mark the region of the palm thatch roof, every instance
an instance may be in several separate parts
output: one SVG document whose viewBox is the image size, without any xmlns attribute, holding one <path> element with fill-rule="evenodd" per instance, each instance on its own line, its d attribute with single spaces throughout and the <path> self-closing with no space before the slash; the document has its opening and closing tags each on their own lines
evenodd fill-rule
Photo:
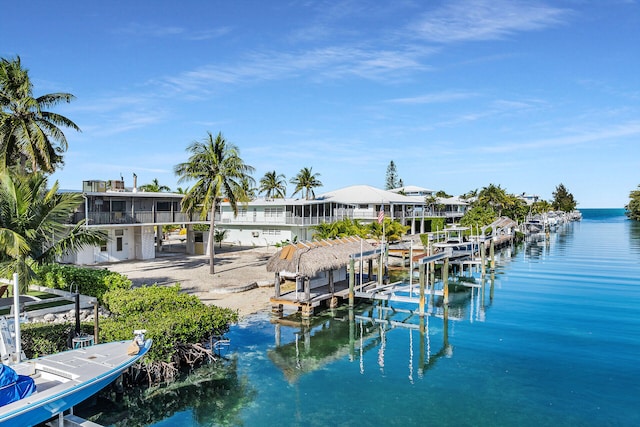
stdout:
<svg viewBox="0 0 640 427">
<path fill-rule="evenodd" d="M 510 229 L 517 227 L 517 222 L 508 217 L 504 216 L 497 218 L 494 222 L 483 228 L 491 227 L 495 230 L 502 229 L 507 229 L 512 228 Z"/>
<path fill-rule="evenodd" d="M 285 272 L 294 273 L 313 278 L 318 272 L 338 269 L 349 264 L 350 256 L 375 250 L 374 246 L 365 240 L 355 237 L 347 237 L 338 239 L 293 243 L 284 247 L 270 258 L 266 266 L 268 272 Z M 367 254 L 362 259 L 376 258 L 377 254 Z"/>
</svg>

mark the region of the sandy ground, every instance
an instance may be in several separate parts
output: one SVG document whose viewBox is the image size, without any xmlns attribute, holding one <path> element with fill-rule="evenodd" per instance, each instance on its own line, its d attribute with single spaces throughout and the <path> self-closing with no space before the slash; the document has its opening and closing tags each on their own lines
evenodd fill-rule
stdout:
<svg viewBox="0 0 640 427">
<path fill-rule="evenodd" d="M 215 262 L 215 271 L 212 276 L 209 272 L 208 256 L 189 256 L 174 252 L 161 252 L 156 259 L 141 261 L 136 260 L 110 264 L 104 264 L 100 267 L 124 274 L 137 286 L 145 284 L 171 285 L 179 283 L 183 291 L 197 296 L 205 303 L 237 310 L 241 317 L 271 308 L 269 300 L 274 291 L 273 284 L 274 274 L 266 271 L 267 260 L 278 250 L 273 247 L 266 248 L 216 247 Z"/>
</svg>

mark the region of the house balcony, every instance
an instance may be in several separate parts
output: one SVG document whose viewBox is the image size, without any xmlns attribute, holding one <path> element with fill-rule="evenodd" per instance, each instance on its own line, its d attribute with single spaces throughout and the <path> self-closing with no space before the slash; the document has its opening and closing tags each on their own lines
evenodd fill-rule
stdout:
<svg viewBox="0 0 640 427">
<path fill-rule="evenodd" d="M 116 225 L 120 224 L 124 225 L 131 224 L 178 224 L 194 222 L 200 222 L 199 215 L 190 215 L 180 212 L 137 211 L 133 213 L 127 212 L 88 212 L 87 225 Z M 84 212 L 76 212 L 72 219 L 72 223 L 77 223 L 85 218 Z"/>
</svg>

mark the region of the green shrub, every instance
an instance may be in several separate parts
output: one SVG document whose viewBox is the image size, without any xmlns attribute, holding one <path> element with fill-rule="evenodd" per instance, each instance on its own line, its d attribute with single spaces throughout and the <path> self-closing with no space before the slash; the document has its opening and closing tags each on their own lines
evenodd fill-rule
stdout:
<svg viewBox="0 0 640 427">
<path fill-rule="evenodd" d="M 237 321 L 238 313 L 232 310 L 203 304 L 196 296 L 180 293 L 180 286 L 164 287 L 154 286 L 145 286 L 128 291 L 117 289 L 107 292 L 104 297 L 104 304 L 113 316 L 102 321 L 100 325 L 100 340 L 105 341 L 131 339 L 134 329 L 147 329 L 146 336 L 153 339 L 153 345 L 145 360 L 149 362 L 163 361 L 168 362 L 178 362 L 176 358 L 179 346 L 183 345 L 207 342 L 212 335 L 221 335 L 228 330 L 229 325 Z"/>
<path fill-rule="evenodd" d="M 59 324 L 47 323 L 26 323 L 21 326 L 21 340 L 23 349 L 27 358 L 32 358 L 64 351 L 68 349 L 68 339 L 71 331 L 75 329 L 75 323 L 63 323 Z M 81 331 L 88 334 L 93 334 L 94 330 L 93 323 L 81 323 Z"/>
<path fill-rule="evenodd" d="M 104 269 L 96 269 L 69 265 L 51 264 L 46 264 L 38 268 L 37 272 L 40 283 L 44 286 L 56 289 L 75 292 L 77 286 L 79 293 L 97 298 L 102 303 L 103 296 L 107 291 L 115 289 L 122 289 L 126 290 L 131 288 L 132 282 L 124 275 Z"/>
</svg>

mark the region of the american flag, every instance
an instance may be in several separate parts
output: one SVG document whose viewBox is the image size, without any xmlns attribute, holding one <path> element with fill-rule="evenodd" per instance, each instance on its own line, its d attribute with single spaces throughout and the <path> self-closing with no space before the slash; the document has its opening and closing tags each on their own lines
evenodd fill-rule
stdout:
<svg viewBox="0 0 640 427">
<path fill-rule="evenodd" d="M 382 224 L 384 219 L 384 211 L 381 209 L 378 215 L 378 217 L 377 219 L 379 224 Z"/>
</svg>

